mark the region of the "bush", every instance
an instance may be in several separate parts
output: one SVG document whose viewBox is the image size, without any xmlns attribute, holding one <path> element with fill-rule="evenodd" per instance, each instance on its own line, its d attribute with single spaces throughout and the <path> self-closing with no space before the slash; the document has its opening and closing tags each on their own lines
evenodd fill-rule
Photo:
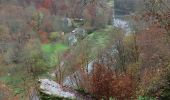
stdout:
<svg viewBox="0 0 170 100">
<path fill-rule="evenodd" d="M 98 99 L 104 98 L 109 99 L 110 97 L 114 97 L 118 99 L 119 100 L 131 99 L 132 98 L 135 91 L 135 82 L 132 78 L 130 74 L 123 74 L 116 73 L 107 67 L 102 65 L 103 64 L 96 63 L 94 66 L 94 68 L 91 79 L 91 89 L 90 91 L 96 95 Z"/>
<path fill-rule="evenodd" d="M 152 97 L 143 96 L 139 96 L 137 100 L 156 100 L 156 98 Z"/>
<path fill-rule="evenodd" d="M 166 84 L 163 88 L 163 90 L 160 97 L 160 100 L 169 100 L 170 98 L 170 74 L 168 73 L 166 77 Z"/>
<path fill-rule="evenodd" d="M 150 69 L 148 68 L 141 72 L 143 73 L 139 74 L 141 75 L 140 78 L 140 82 L 138 88 L 139 86 L 137 93 L 136 91 L 137 95 L 142 95 L 143 97 L 143 95 L 158 96 L 160 95 L 161 87 L 164 86 L 165 82 L 165 79 L 163 78 L 166 71 L 163 67 L 162 68 L 158 68 L 152 69 L 154 68 Z"/>
</svg>

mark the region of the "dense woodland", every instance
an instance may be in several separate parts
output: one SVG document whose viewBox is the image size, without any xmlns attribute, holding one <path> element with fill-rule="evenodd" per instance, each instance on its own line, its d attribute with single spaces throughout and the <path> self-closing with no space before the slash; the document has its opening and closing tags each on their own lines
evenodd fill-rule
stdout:
<svg viewBox="0 0 170 100">
<path fill-rule="evenodd" d="M 170 100 L 170 0 L 0 0 L 0 100 Z"/>
</svg>

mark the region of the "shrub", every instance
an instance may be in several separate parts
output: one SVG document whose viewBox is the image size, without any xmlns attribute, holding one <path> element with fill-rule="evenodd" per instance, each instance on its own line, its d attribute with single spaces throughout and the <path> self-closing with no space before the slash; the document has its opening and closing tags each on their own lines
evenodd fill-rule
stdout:
<svg viewBox="0 0 170 100">
<path fill-rule="evenodd" d="M 90 91 L 96 95 L 98 99 L 104 98 L 109 99 L 110 97 L 114 97 L 118 99 L 119 100 L 123 100 L 132 98 L 135 90 L 135 82 L 130 74 L 116 73 L 107 67 L 102 65 L 103 64 L 96 63 L 94 66 L 94 68 L 91 79 L 91 89 Z"/>
<path fill-rule="evenodd" d="M 165 83 L 165 79 L 163 78 L 166 71 L 165 68 L 161 67 L 163 68 L 158 68 L 152 69 L 154 68 L 150 69 L 148 68 L 143 71 L 142 72 L 140 78 L 139 88 L 138 88 L 139 90 L 137 91 L 137 95 L 149 95 L 156 96 L 160 94 L 161 89 L 162 85 L 163 87 Z"/>
<path fill-rule="evenodd" d="M 165 77 L 166 81 L 166 84 L 163 88 L 162 92 L 161 93 L 160 100 L 169 100 L 170 98 L 170 76 L 169 71 L 166 75 L 166 79 Z"/>
<path fill-rule="evenodd" d="M 153 97 L 149 97 L 145 96 L 146 97 L 142 96 L 139 96 L 137 100 L 155 100 L 157 99 Z"/>
</svg>

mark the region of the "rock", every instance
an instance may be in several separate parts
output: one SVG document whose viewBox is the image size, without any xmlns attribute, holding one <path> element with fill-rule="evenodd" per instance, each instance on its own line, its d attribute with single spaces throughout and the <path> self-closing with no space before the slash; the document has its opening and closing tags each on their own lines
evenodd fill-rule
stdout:
<svg viewBox="0 0 170 100">
<path fill-rule="evenodd" d="M 39 96 L 38 95 L 36 90 L 33 90 L 31 93 L 30 97 L 29 95 L 29 100 L 40 100 Z"/>
<path fill-rule="evenodd" d="M 120 19 L 115 19 L 114 18 L 113 23 L 114 21 L 113 26 L 118 27 L 125 31 L 126 33 L 130 33 L 132 31 L 128 22 L 129 21 L 127 21 Z"/>
<path fill-rule="evenodd" d="M 78 39 L 82 39 L 87 35 L 85 29 L 81 28 L 76 28 L 72 31 L 73 33 L 74 34 L 75 34 Z"/>
<path fill-rule="evenodd" d="M 87 35 L 86 31 L 84 30 L 86 29 L 80 28 L 76 28 L 71 32 L 70 33 L 68 39 L 70 45 L 74 45 L 75 44 L 80 40 L 84 39 Z"/>
<path fill-rule="evenodd" d="M 95 60 L 91 61 L 86 67 L 86 68 L 88 72 L 87 71 L 88 74 L 92 73 L 93 69 L 93 66 L 95 62 Z"/>
<path fill-rule="evenodd" d="M 73 26 L 72 25 L 72 20 L 70 18 L 66 17 L 63 19 L 64 25 L 64 26 L 69 27 Z"/>
<path fill-rule="evenodd" d="M 77 71 L 72 74 L 66 77 L 65 78 L 63 82 L 63 85 L 66 86 L 70 87 L 75 89 L 78 88 L 79 81 L 77 80 L 82 79 L 81 76 L 81 72 L 79 71 Z M 91 74 L 93 70 L 93 65 L 95 62 L 95 60 L 94 60 L 90 62 L 89 63 L 86 67 L 85 65 L 85 71 L 89 74 Z"/>
<path fill-rule="evenodd" d="M 77 37 L 76 39 L 75 35 L 71 35 L 73 34 L 69 35 L 68 39 L 69 43 L 69 45 L 73 46 L 74 45 L 77 43 Z"/>
<path fill-rule="evenodd" d="M 61 85 L 51 80 L 47 79 L 39 79 L 40 85 L 40 89 L 43 91 L 40 91 L 46 94 L 51 95 L 52 95 L 63 98 L 75 99 L 75 97 L 76 99 L 75 94 L 68 92 L 67 92 L 63 90 Z"/>
</svg>

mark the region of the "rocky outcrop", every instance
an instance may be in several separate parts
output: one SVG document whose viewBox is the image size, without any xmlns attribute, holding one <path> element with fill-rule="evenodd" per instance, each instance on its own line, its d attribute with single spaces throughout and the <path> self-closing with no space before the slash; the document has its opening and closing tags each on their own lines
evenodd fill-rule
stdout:
<svg viewBox="0 0 170 100">
<path fill-rule="evenodd" d="M 70 45 L 74 45 L 80 40 L 84 39 L 87 35 L 86 31 L 84 30 L 86 29 L 80 28 L 76 28 L 71 32 L 69 34 L 68 40 Z"/>
<path fill-rule="evenodd" d="M 48 95 L 56 96 L 57 97 L 64 98 L 75 99 L 76 98 L 74 93 L 71 93 L 67 91 L 63 90 L 62 86 L 59 84 L 51 80 L 47 79 L 39 79 L 40 87 L 40 91 Z"/>
</svg>

